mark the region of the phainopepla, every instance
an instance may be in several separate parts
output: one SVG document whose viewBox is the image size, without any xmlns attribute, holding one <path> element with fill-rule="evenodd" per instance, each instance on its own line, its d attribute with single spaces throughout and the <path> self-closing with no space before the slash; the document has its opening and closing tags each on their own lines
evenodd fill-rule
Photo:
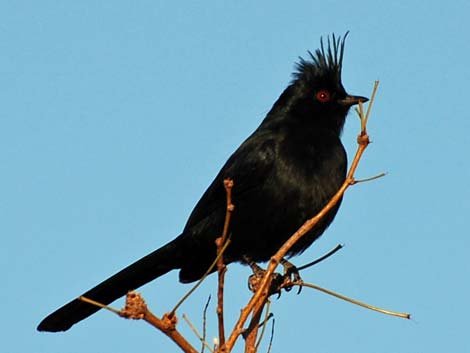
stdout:
<svg viewBox="0 0 470 353">
<path fill-rule="evenodd" d="M 230 226 L 231 243 L 224 254 L 224 263 L 241 262 L 248 258 L 256 262 L 267 261 L 305 220 L 319 212 L 336 192 L 345 180 L 347 167 L 347 155 L 339 138 L 350 106 L 369 100 L 365 97 L 348 95 L 341 82 L 341 72 L 346 34 L 343 38 L 333 36 L 328 39 L 326 49 L 322 39 L 320 48 L 313 53 L 309 52 L 309 60 L 300 59 L 291 83 L 280 96 L 255 132 L 232 154 L 194 208 L 181 234 L 170 242 L 124 269 L 82 295 L 101 303 L 106 304 L 174 269 L 179 269 L 180 282 L 191 282 L 200 278 L 216 257 L 215 239 L 221 235 L 226 211 L 226 194 L 223 184 L 225 178 L 232 178 L 235 184 L 232 194 L 235 209 L 232 215 Z M 99 310 L 96 306 L 75 299 L 45 318 L 38 326 L 39 331 L 64 331 Z M 289 255 L 295 255 L 303 251 L 324 232 L 335 216 L 340 203 L 291 249 Z"/>
</svg>

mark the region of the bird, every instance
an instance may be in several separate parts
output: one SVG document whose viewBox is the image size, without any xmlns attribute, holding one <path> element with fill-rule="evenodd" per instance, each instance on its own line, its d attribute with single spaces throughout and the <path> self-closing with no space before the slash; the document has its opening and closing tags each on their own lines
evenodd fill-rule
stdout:
<svg viewBox="0 0 470 353">
<path fill-rule="evenodd" d="M 347 155 L 341 140 L 341 134 L 349 109 L 360 102 L 366 102 L 369 98 L 347 94 L 341 79 L 346 33 L 342 36 L 330 35 L 325 42 L 321 36 L 319 48 L 313 52 L 309 51 L 306 59 L 299 57 L 291 80 L 255 131 L 242 143 L 228 159 L 193 209 L 181 234 L 171 241 L 117 273 L 83 294 L 83 296 L 106 305 L 147 283 L 173 270 L 179 270 L 179 282 L 188 283 L 200 279 L 217 256 L 215 241 L 222 233 L 226 211 L 226 191 L 222 182 L 228 178 L 233 180 L 232 201 L 235 206 L 229 225 L 230 244 L 223 254 L 224 265 L 237 262 L 246 264 L 246 259 L 259 263 L 266 262 L 303 223 L 322 209 L 345 181 L 347 169 Z M 101 309 L 77 298 L 50 314 L 38 326 L 36 330 L 54 332 L 64 331 Z M 340 205 L 340 200 L 320 222 L 290 249 L 288 257 L 302 253 L 321 235 L 334 219 Z"/>
</svg>

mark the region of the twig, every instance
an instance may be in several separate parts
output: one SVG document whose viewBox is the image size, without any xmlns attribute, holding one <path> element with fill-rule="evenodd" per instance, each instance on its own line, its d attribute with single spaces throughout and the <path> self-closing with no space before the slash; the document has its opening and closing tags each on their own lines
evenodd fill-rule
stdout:
<svg viewBox="0 0 470 353">
<path fill-rule="evenodd" d="M 231 192 L 234 184 L 233 180 L 229 179 L 225 179 L 224 184 L 226 195 L 227 204 L 226 209 L 226 214 L 222 236 L 217 239 L 216 242 L 218 259 L 217 263 L 218 279 L 218 301 L 216 310 L 218 318 L 219 346 L 222 350 L 225 345 L 225 336 L 223 308 L 224 308 L 224 282 L 226 267 L 223 260 L 223 256 L 218 256 L 222 251 L 223 247 L 229 238 L 228 237 L 228 232 L 230 223 L 231 215 L 234 209 L 234 206 L 232 202 L 232 196 Z"/>
<path fill-rule="evenodd" d="M 372 93 L 370 100 L 364 120 L 365 120 L 364 125 L 365 126 L 367 126 L 368 120 L 370 115 L 371 109 L 375 100 L 375 96 L 378 89 L 379 82 L 377 79 L 374 83 L 374 85 Z M 362 105 L 362 102 L 361 103 Z"/>
<path fill-rule="evenodd" d="M 272 322 L 272 326 L 270 339 L 268 348 L 267 353 L 270 353 L 272 346 L 273 339 L 274 335 L 275 319 L 273 318 Z"/>
<path fill-rule="evenodd" d="M 256 305 L 253 310 L 252 317 L 249 326 L 246 331 L 247 335 L 245 337 L 245 353 L 255 353 L 257 349 L 256 346 L 256 340 L 258 335 L 260 318 L 266 303 L 270 302 L 262 298 L 265 300 L 260 300 Z"/>
<path fill-rule="evenodd" d="M 206 331 L 207 317 L 207 311 L 211 298 L 210 294 L 205 305 L 203 312 L 203 334 L 202 338 L 203 340 L 203 344 L 201 348 L 201 353 L 204 353 L 204 343 L 206 340 L 206 335 L 207 329 Z"/>
<path fill-rule="evenodd" d="M 293 245 L 303 236 L 308 232 L 335 206 L 342 197 L 348 187 L 354 184 L 354 174 L 356 170 L 363 153 L 369 144 L 369 137 L 366 131 L 366 119 L 363 113 L 362 103 L 359 103 L 360 109 L 361 131 L 357 139 L 358 147 L 345 181 L 337 192 L 322 210 L 316 215 L 307 221 L 289 238 L 272 258 L 269 263 L 264 277 L 257 291 L 252 297 L 245 308 L 243 309 L 237 322 L 229 338 L 226 343 L 227 351 L 231 350 L 240 334 L 243 332 L 243 327 L 250 314 L 252 314 L 252 320 L 250 325 L 255 331 L 257 326 L 252 325 L 254 320 L 259 320 L 261 310 L 269 294 L 267 289 L 270 285 L 272 281 L 272 275 L 282 259 Z M 378 82 L 377 80 L 374 86 L 374 92 L 377 90 Z M 370 104 L 371 104 L 376 94 L 373 93 Z"/>
<path fill-rule="evenodd" d="M 259 318 L 259 314 L 254 310 L 256 304 L 265 301 L 268 295 L 268 289 L 272 280 L 272 275 L 275 269 L 291 247 L 305 234 L 313 228 L 336 204 L 353 181 L 353 176 L 363 152 L 368 144 L 360 143 L 351 167 L 350 171 L 346 180 L 338 191 L 323 209 L 315 216 L 304 223 L 286 242 L 271 259 L 269 263 L 264 277 L 258 289 L 242 312 L 238 320 L 232 333 L 227 342 L 227 348 L 230 351 L 239 335 L 243 332 L 243 326 L 253 310 L 253 318 L 256 314 Z M 257 305 L 256 311 L 263 305 Z M 368 140 L 363 138 L 364 142 Z"/>
<path fill-rule="evenodd" d="M 372 181 L 383 177 L 387 175 L 387 173 L 381 173 L 377 175 L 372 177 L 361 179 L 355 180 L 354 183 L 355 184 L 366 182 Z"/>
<path fill-rule="evenodd" d="M 359 117 L 361 122 L 361 132 L 366 131 L 365 118 L 363 108 L 363 104 L 364 103 L 360 102 L 358 103 L 358 107 L 355 107 L 355 110 Z"/>
<path fill-rule="evenodd" d="M 222 244 L 226 243 L 225 242 L 228 238 L 228 231 L 230 223 L 231 215 L 234 210 L 235 207 L 232 202 L 232 189 L 234 185 L 234 181 L 230 179 L 224 179 L 223 184 L 224 182 L 224 186 L 226 193 L 226 214 L 225 218 L 223 231 L 222 236 Z M 223 266 L 223 262 L 222 260 L 222 264 Z"/>
<path fill-rule="evenodd" d="M 267 322 L 271 316 L 270 310 L 271 302 L 268 298 L 265 312 L 265 316 L 264 320 L 262 324 L 262 328 L 257 344 L 256 342 L 256 347 L 255 351 L 257 352 L 259 348 L 259 346 L 265 333 Z"/>
<path fill-rule="evenodd" d="M 196 349 L 183 337 L 175 327 L 176 321 L 173 325 L 173 320 L 175 320 L 176 316 L 169 317 L 166 313 L 161 320 L 149 311 L 144 314 L 144 320 L 161 331 L 177 344 L 184 352 L 189 353 L 198 353 Z"/>
<path fill-rule="evenodd" d="M 202 345 L 201 353 L 203 352 L 205 347 L 207 347 L 211 353 L 213 350 L 210 346 L 205 340 L 205 337 L 198 332 L 197 328 L 196 328 L 185 314 L 183 314 L 182 317 L 191 329 L 193 332 L 198 338 L 201 341 Z"/>
<path fill-rule="evenodd" d="M 376 93 L 378 88 L 379 82 L 377 79 L 374 83 L 374 85 L 370 100 L 368 106 L 367 112 L 364 115 L 363 107 L 363 103 L 361 102 L 358 103 L 359 108 L 355 108 L 355 110 L 358 114 L 361 121 L 361 131 L 366 131 L 366 128 L 370 114 L 371 108 L 372 108 Z"/>
<path fill-rule="evenodd" d="M 311 262 L 299 267 L 297 267 L 297 270 L 300 271 L 307 268 L 317 264 L 320 262 L 325 260 L 331 256 L 344 247 L 344 245 L 340 244 L 339 243 L 336 247 L 324 255 L 317 259 Z"/>
<path fill-rule="evenodd" d="M 118 315 L 121 315 L 121 311 L 114 308 L 110 306 L 108 306 L 93 300 L 89 298 L 83 296 L 79 296 L 78 299 L 82 301 L 93 305 L 110 311 Z"/>
<path fill-rule="evenodd" d="M 359 301 L 348 297 L 343 295 L 321 287 L 317 285 L 309 283 L 302 282 L 301 284 L 293 282 L 289 285 L 301 285 L 307 287 L 312 288 L 335 297 L 346 301 L 365 308 L 385 314 L 402 318 L 409 319 L 412 317 L 409 313 L 402 313 L 376 307 Z"/>
<path fill-rule="evenodd" d="M 126 297 L 126 304 L 124 308 L 119 311 L 103 304 L 82 296 L 79 299 L 90 304 L 109 310 L 124 318 L 131 319 L 141 319 L 145 321 L 162 332 L 174 342 L 186 353 L 198 353 L 196 349 L 182 336 L 176 328 L 177 320 L 175 315 L 166 314 L 160 319 L 151 312 L 149 311 L 147 306 L 141 295 L 135 292 L 129 292 Z"/>
</svg>

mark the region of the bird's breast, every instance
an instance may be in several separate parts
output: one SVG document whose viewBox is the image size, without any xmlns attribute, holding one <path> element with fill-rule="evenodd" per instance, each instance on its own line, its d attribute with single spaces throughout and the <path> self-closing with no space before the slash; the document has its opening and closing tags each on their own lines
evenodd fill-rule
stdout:
<svg viewBox="0 0 470 353">
<path fill-rule="evenodd" d="M 319 146 L 308 141 L 301 145 L 288 143 L 284 144 L 280 143 L 276 146 L 275 157 L 271 171 L 266 177 L 263 184 L 252 193 L 245 193 L 243 199 L 236 207 L 233 220 L 233 249 L 250 257 L 256 261 L 265 261 L 308 219 L 312 217 L 321 210 L 341 186 L 345 178 L 346 168 L 346 155 L 340 141 L 337 139 L 328 141 L 329 145 L 323 144 Z M 333 219 L 337 210 L 336 206 L 313 231 L 308 234 L 292 249 L 291 254 L 301 252 L 320 236 Z M 246 243 L 251 245 L 245 248 Z"/>
</svg>

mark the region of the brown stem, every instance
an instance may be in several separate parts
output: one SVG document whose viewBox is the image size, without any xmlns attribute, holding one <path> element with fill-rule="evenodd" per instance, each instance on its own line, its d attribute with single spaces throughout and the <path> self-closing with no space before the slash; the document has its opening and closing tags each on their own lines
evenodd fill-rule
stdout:
<svg viewBox="0 0 470 353">
<path fill-rule="evenodd" d="M 272 281 L 272 275 L 282 259 L 293 245 L 303 236 L 312 229 L 338 202 L 341 199 L 347 188 L 355 183 L 354 176 L 356 170 L 363 153 L 370 142 L 369 137 L 366 131 L 366 120 L 363 111 L 362 103 L 359 103 L 360 107 L 361 131 L 357 138 L 358 146 L 355 156 L 351 164 L 347 177 L 343 184 L 337 192 L 322 210 L 316 215 L 305 222 L 283 245 L 271 259 L 269 263 L 264 276 L 258 289 L 241 313 L 239 318 L 226 344 L 226 350 L 230 352 L 239 336 L 243 331 L 243 327 L 250 314 L 253 313 L 252 321 L 250 324 L 251 327 L 257 317 L 259 323 L 259 313 L 267 299 L 269 294 L 267 288 L 269 288 Z M 378 82 L 376 82 L 374 88 L 373 96 L 375 96 Z"/>
<path fill-rule="evenodd" d="M 411 319 L 411 314 L 408 313 L 398 312 L 374 306 L 357 300 L 327 289 L 311 283 L 304 283 L 306 282 L 298 283 L 292 282 L 288 285 L 300 285 L 303 287 L 307 287 L 312 288 L 327 294 L 343 300 L 370 310 L 382 313 L 388 315 L 402 318 L 407 319 Z"/>
<path fill-rule="evenodd" d="M 154 314 L 147 310 L 144 314 L 144 318 L 143 319 L 151 325 L 158 329 L 171 339 L 174 342 L 186 353 L 199 353 L 179 332 L 176 328 L 176 316 L 172 315 L 171 319 L 169 315 L 165 314 L 162 319 L 160 319 L 154 315 Z"/>
<path fill-rule="evenodd" d="M 167 336 L 174 342 L 186 353 L 199 353 L 179 332 L 176 328 L 177 320 L 176 315 L 172 314 L 166 314 L 160 319 L 147 309 L 148 308 L 145 302 L 139 293 L 135 292 L 128 292 L 126 299 L 126 304 L 124 308 L 120 310 L 118 310 L 82 296 L 79 299 L 83 301 L 111 311 L 124 318 L 138 320 L 142 319 L 159 330 Z"/>
<path fill-rule="evenodd" d="M 202 343 L 201 353 L 204 353 L 204 347 L 205 347 L 204 343 L 206 342 L 207 326 L 207 311 L 211 298 L 211 296 L 209 296 L 204 308 L 203 313 L 203 332 L 202 339 L 203 345 Z M 211 348 L 210 351 L 212 352 Z"/>
<path fill-rule="evenodd" d="M 205 335 L 203 332 L 203 335 L 200 334 L 197 329 L 185 314 L 183 314 L 182 317 L 186 322 L 195 335 L 197 336 L 200 341 L 201 341 L 202 345 L 200 353 L 203 353 L 205 348 L 207 347 L 211 353 L 212 352 L 213 352 L 212 348 L 210 346 L 206 341 L 205 339 Z"/>
<path fill-rule="evenodd" d="M 218 296 L 217 294 L 218 301 L 217 308 L 219 339 L 219 351 L 223 351 L 225 347 L 224 311 L 224 281 L 227 268 L 223 260 L 223 256 L 219 256 L 228 238 L 228 232 L 230 223 L 231 215 L 234 209 L 234 206 L 232 202 L 232 196 L 231 192 L 234 184 L 233 180 L 229 179 L 224 179 L 224 185 L 226 192 L 227 206 L 223 232 L 222 236 L 216 239 L 217 252 L 218 258 L 217 262 L 218 280 Z"/>
<path fill-rule="evenodd" d="M 315 265 L 325 260 L 331 256 L 344 247 L 342 244 L 338 244 L 337 246 L 326 254 L 315 260 L 311 262 L 301 266 L 297 267 L 297 270 L 300 271 L 307 268 Z"/>
<path fill-rule="evenodd" d="M 259 327 L 259 324 L 262 312 L 266 302 L 265 300 L 261 301 L 255 306 L 250 324 L 247 330 L 247 334 L 245 338 L 245 353 L 256 353 L 256 345 Z M 267 300 L 267 295 L 266 298 Z"/>
<path fill-rule="evenodd" d="M 217 307 L 216 311 L 217 311 L 218 322 L 219 342 L 219 346 L 222 350 L 225 345 L 225 340 L 224 319 L 223 312 L 224 308 L 224 304 L 223 300 L 224 296 L 223 293 L 225 273 L 226 271 L 226 266 L 222 264 L 222 267 L 218 271 L 218 296 L 217 294 L 218 302 Z"/>
</svg>

